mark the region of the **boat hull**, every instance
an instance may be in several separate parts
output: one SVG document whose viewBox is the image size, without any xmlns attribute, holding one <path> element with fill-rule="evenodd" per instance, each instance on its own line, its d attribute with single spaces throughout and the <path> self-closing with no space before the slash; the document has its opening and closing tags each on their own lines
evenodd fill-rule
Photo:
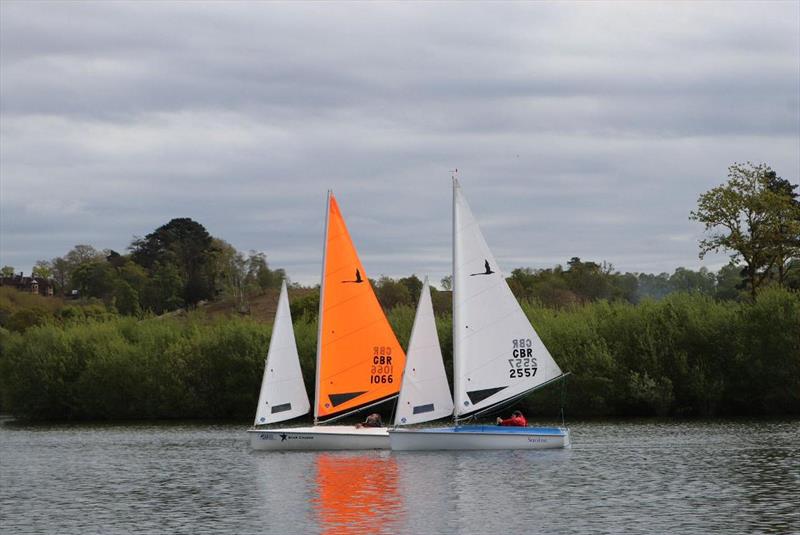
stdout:
<svg viewBox="0 0 800 535">
<path fill-rule="evenodd" d="M 248 430 L 251 448 L 255 450 L 289 451 L 294 450 L 356 450 L 389 449 L 389 437 L 387 428 L 356 428 L 352 426 L 316 426 L 308 427 L 261 429 L 254 429 Z"/>
<path fill-rule="evenodd" d="M 563 428 L 474 426 L 458 426 L 460 427 L 406 429 L 400 428 L 389 430 L 390 448 L 395 451 L 456 450 L 538 449 L 553 449 L 570 447 L 570 434 L 568 429 Z"/>
</svg>

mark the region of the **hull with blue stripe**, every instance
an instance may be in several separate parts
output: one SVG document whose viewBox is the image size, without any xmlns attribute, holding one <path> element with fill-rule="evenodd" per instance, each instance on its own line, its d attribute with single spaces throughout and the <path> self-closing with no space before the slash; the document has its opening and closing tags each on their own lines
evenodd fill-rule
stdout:
<svg viewBox="0 0 800 535">
<path fill-rule="evenodd" d="M 390 449 L 400 451 L 450 450 L 533 449 L 547 449 L 570 447 L 570 429 L 557 427 L 515 427 L 480 425 L 462 426 L 405 429 L 401 428 L 389 429 Z"/>
</svg>

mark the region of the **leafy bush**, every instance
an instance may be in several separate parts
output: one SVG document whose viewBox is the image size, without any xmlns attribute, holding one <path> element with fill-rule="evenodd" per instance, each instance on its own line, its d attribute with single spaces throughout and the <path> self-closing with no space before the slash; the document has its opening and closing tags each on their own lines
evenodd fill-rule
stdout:
<svg viewBox="0 0 800 535">
<path fill-rule="evenodd" d="M 522 307 L 560 367 L 573 373 L 562 386 L 552 385 L 527 397 L 520 403 L 529 415 L 556 415 L 564 400 L 568 415 L 664 415 L 691 416 L 800 414 L 800 294 L 776 288 L 764 290 L 755 303 L 718 302 L 698 294 L 672 294 L 660 301 L 645 301 L 640 304 L 598 302 L 553 310 L 535 302 L 525 302 Z M 3 409 L 17 416 L 38 419 L 184 418 L 250 418 L 256 402 L 270 335 L 270 327 L 237 317 L 210 321 L 199 312 L 182 317 L 138 320 L 109 313 L 101 304 L 93 307 L 64 307 L 52 322 L 27 322 L 25 328 L 0 329 L 0 393 Z M 313 394 L 317 331 L 316 317 L 302 313 L 293 323 L 307 391 Z M 403 347 L 407 346 L 416 310 L 403 304 L 387 314 Z M 448 314 L 435 318 L 448 376 L 452 375 L 452 320 Z"/>
</svg>

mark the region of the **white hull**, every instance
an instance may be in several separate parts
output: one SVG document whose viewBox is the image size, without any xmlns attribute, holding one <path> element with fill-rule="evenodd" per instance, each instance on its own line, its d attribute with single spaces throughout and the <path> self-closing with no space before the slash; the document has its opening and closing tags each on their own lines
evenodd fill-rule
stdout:
<svg viewBox="0 0 800 535">
<path fill-rule="evenodd" d="M 569 430 L 565 428 L 534 428 L 530 427 L 520 428 L 485 426 L 465 426 L 453 428 L 425 428 L 407 429 L 399 428 L 389 430 L 389 434 L 391 449 L 396 451 L 443 450 L 488 450 L 511 449 L 553 449 L 570 447 L 570 437 Z"/>
<path fill-rule="evenodd" d="M 387 428 L 356 428 L 352 426 L 316 426 L 308 427 L 257 429 L 248 430 L 252 450 L 286 451 L 291 450 L 352 450 L 389 449 L 389 437 Z"/>
</svg>

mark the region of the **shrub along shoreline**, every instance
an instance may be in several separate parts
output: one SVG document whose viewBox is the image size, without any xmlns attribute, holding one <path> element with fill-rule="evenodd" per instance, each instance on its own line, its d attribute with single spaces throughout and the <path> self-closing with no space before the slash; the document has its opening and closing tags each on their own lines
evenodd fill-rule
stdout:
<svg viewBox="0 0 800 535">
<path fill-rule="evenodd" d="M 646 301 L 637 305 L 603 301 L 561 309 L 547 308 L 535 303 L 523 303 L 524 310 L 563 371 L 572 372 L 564 386 L 553 385 L 532 394 L 517 405 L 530 415 L 550 417 L 559 414 L 562 397 L 568 417 L 670 416 L 685 417 L 800 415 L 800 293 L 775 288 L 764 290 L 754 304 L 720 301 L 696 294 L 672 294 L 659 301 Z M 3 412 L 29 420 L 216 419 L 248 420 L 254 413 L 271 327 L 248 319 L 208 319 L 198 312 L 181 318 L 139 320 L 112 316 L 31 327 L 20 333 L 0 329 L 0 392 Z M 307 314 L 295 319 L 295 333 L 308 392 L 313 395 L 317 320 Z M 407 346 L 415 310 L 399 305 L 387 313 L 402 345 Z M 450 315 L 437 316 L 437 325 L 448 374 L 452 371 Z"/>
</svg>

